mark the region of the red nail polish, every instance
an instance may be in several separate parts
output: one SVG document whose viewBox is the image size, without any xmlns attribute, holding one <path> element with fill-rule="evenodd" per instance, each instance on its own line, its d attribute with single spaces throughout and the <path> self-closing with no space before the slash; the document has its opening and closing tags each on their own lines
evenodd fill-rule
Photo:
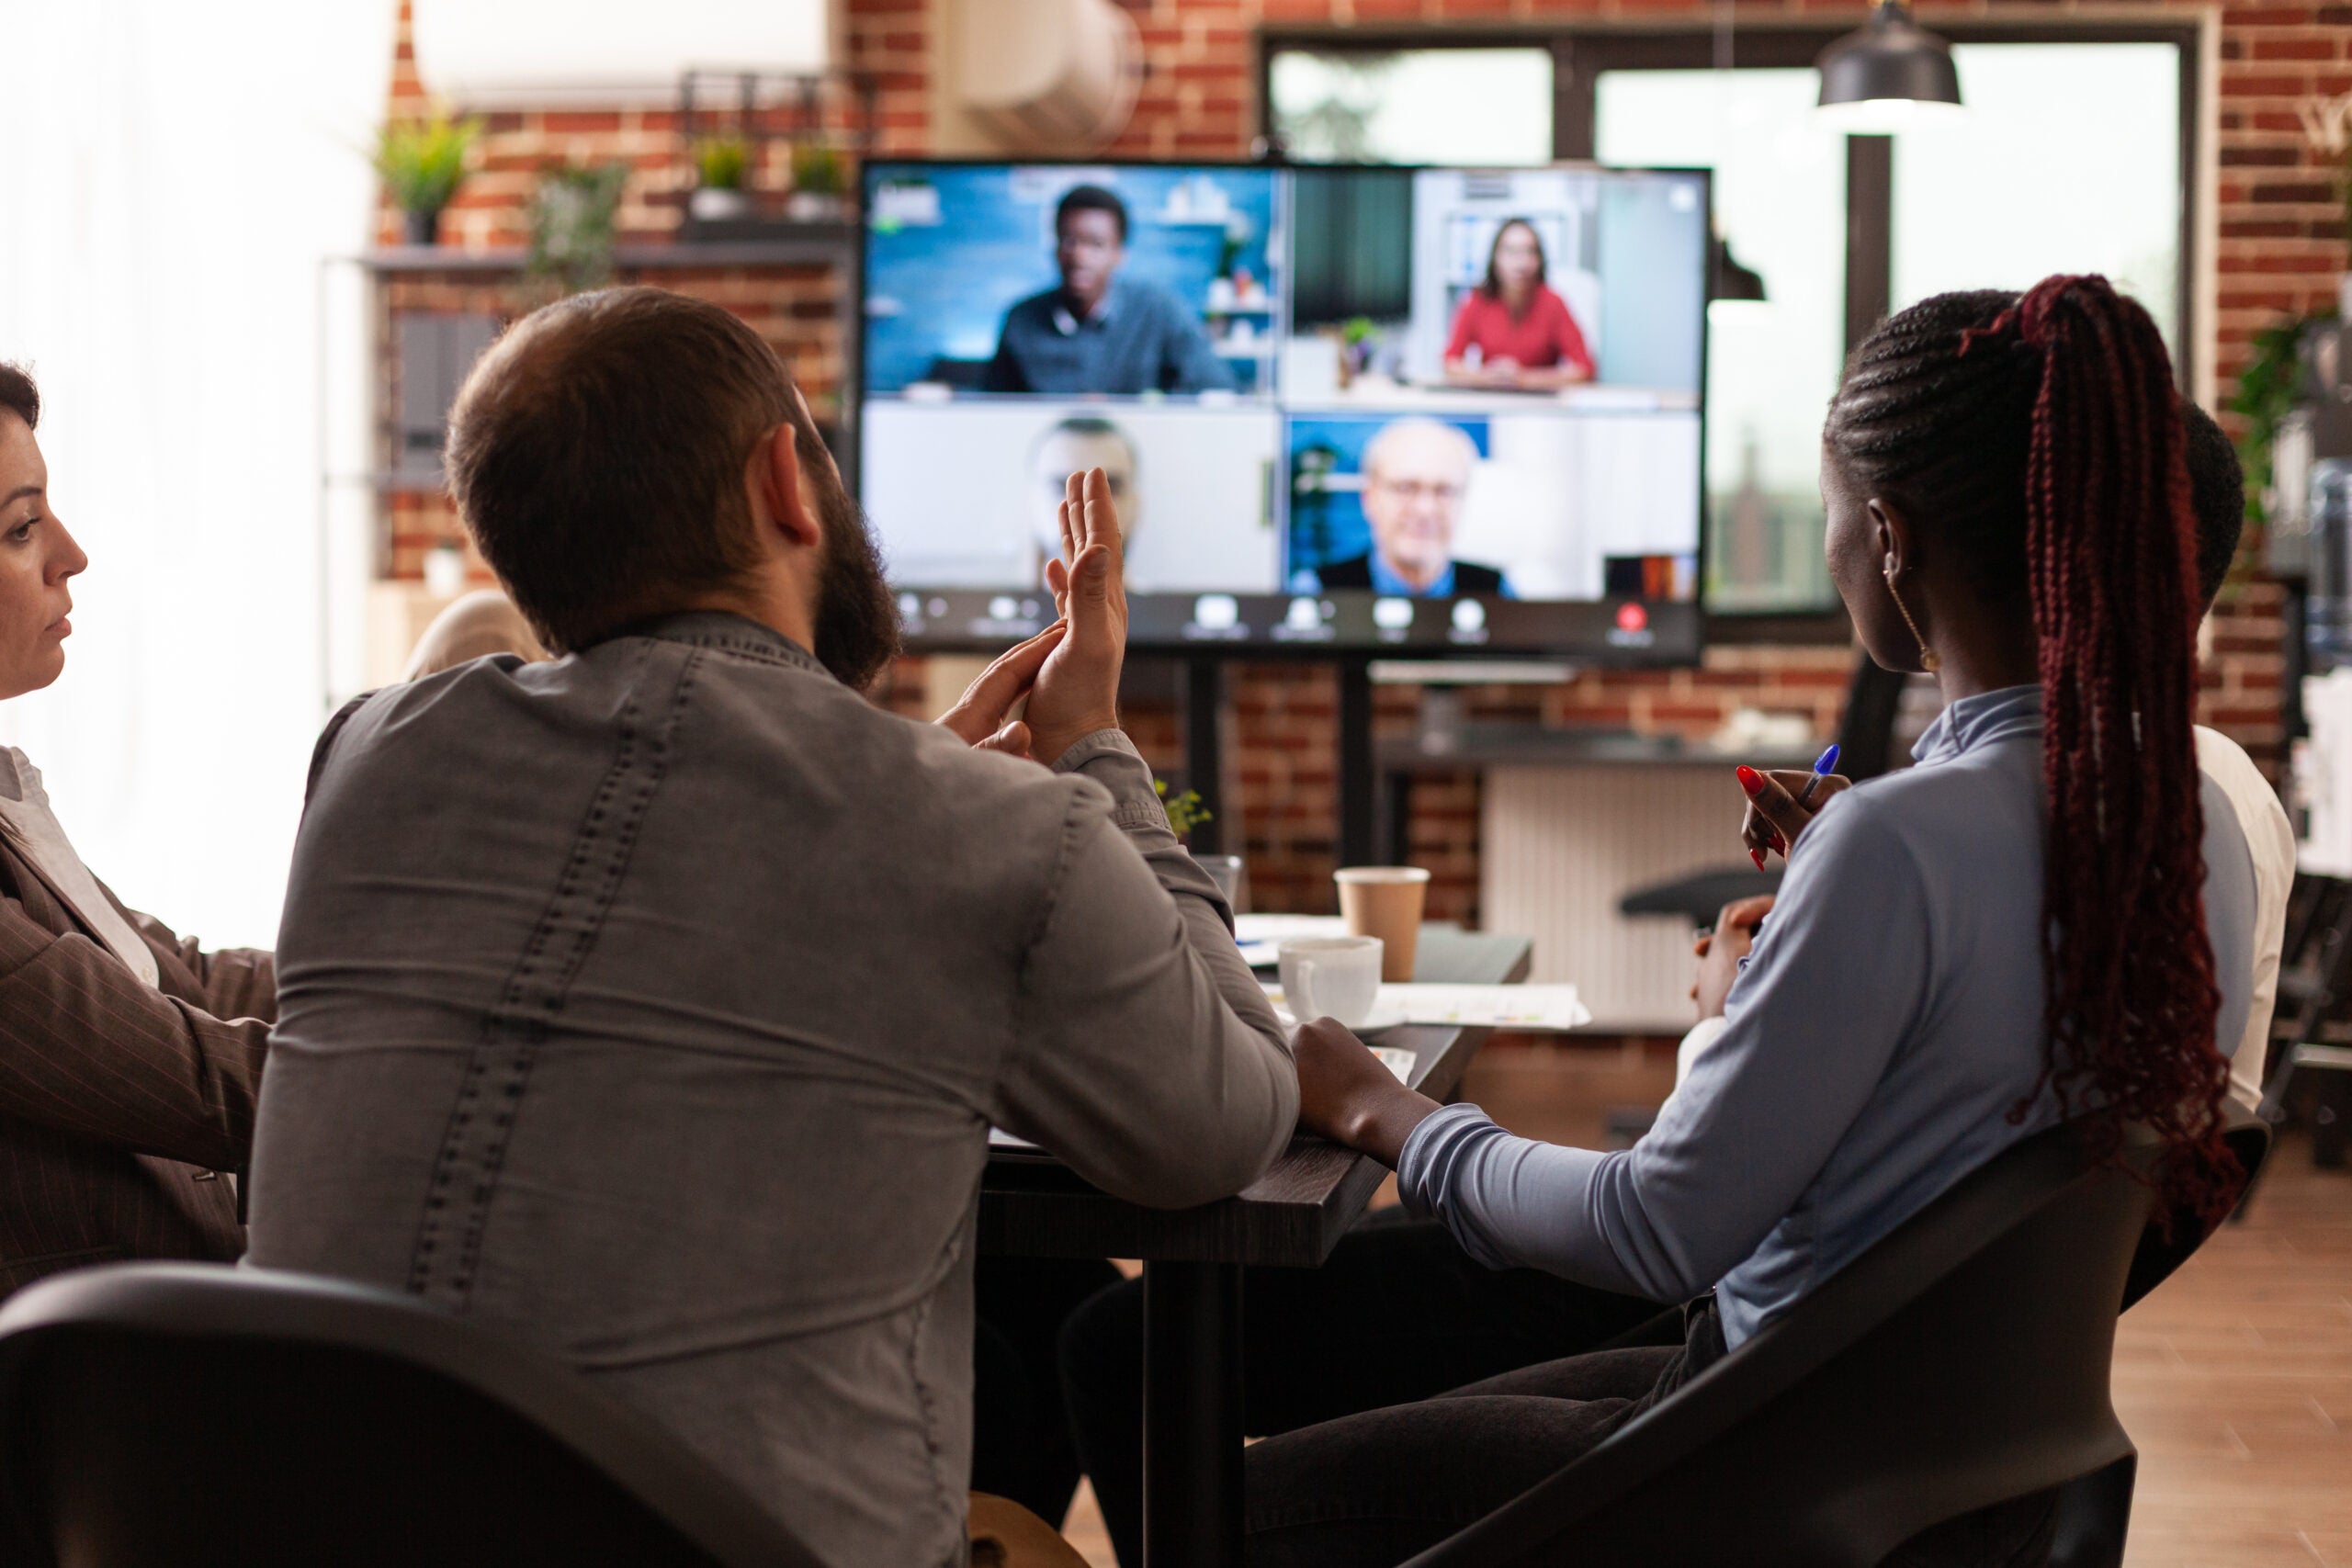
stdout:
<svg viewBox="0 0 2352 1568">
<path fill-rule="evenodd" d="M 1760 795 L 1764 786 L 1764 780 L 1754 769 L 1742 765 L 1736 768 L 1736 776 L 1746 793 L 1751 799 Z"/>
<path fill-rule="evenodd" d="M 1759 872 L 1766 870 L 1764 851 L 1752 849 L 1751 857 L 1757 868 Z"/>
<path fill-rule="evenodd" d="M 1776 829 L 1771 835 L 1770 845 L 1773 850 L 1785 855 L 1786 852 L 1785 840 Z"/>
</svg>

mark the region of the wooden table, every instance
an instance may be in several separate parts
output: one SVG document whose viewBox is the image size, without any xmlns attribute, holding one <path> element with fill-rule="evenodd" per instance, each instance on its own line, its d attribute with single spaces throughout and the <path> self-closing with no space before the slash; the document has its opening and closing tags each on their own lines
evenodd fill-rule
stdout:
<svg viewBox="0 0 2352 1568">
<path fill-rule="evenodd" d="M 1386 1172 L 1376 1162 L 1318 1139 L 1301 1135 L 1258 1182 L 1236 1198 L 1183 1211 L 1154 1211 L 1111 1198 L 1057 1163 L 1022 1154 L 992 1156 L 983 1180 L 978 1225 L 981 1251 L 1005 1256 L 1140 1258 L 1145 1263 L 1145 1530 L 1147 1568 L 1232 1568 L 1239 1562 L 1242 1517 L 1241 1269 L 1246 1265 L 1318 1267 L 1363 1210 Z M 1417 979 L 1459 984 L 1523 981 L 1530 966 L 1530 941 L 1431 925 L 1419 938 Z M 1490 1031 L 1483 1029 L 1415 1026 L 1386 1031 L 1378 1043 L 1416 1053 L 1411 1086 L 1441 1100 L 1451 1095 Z"/>
</svg>

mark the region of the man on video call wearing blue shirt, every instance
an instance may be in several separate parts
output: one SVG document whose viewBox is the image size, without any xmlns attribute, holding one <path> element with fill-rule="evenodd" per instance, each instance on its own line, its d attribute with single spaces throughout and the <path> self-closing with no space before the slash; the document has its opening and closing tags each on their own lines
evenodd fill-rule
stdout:
<svg viewBox="0 0 2352 1568">
<path fill-rule="evenodd" d="M 982 387 L 987 391 L 1061 394 L 1128 394 L 1231 390 L 1232 374 L 1208 344 L 1195 315 L 1170 294 L 1149 283 L 1118 278 L 1130 224 L 1125 202 L 1106 187 L 1081 184 L 1066 192 L 1056 208 L 1056 262 L 1062 276 L 1058 286 L 1019 301 L 1008 312 Z"/>
</svg>

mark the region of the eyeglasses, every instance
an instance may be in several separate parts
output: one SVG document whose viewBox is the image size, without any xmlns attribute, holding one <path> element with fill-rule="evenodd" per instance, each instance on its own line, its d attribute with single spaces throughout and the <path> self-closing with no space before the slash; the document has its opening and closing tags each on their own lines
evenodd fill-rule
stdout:
<svg viewBox="0 0 2352 1568">
<path fill-rule="evenodd" d="M 1462 485 L 1442 482 L 1399 481 L 1383 479 L 1372 480 L 1372 486 L 1406 501 L 1430 501 L 1447 502 L 1458 502 L 1464 492 Z"/>
</svg>

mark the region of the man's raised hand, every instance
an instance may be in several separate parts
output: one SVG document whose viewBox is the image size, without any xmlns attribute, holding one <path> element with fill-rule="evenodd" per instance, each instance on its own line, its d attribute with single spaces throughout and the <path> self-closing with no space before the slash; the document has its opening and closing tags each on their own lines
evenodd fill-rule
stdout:
<svg viewBox="0 0 2352 1568">
<path fill-rule="evenodd" d="M 956 705 L 936 721 L 971 745 L 1026 758 L 1033 755 L 1034 737 L 1025 722 L 1007 718 L 1012 708 L 1032 692 L 1039 671 L 1049 655 L 1067 635 L 1068 626 L 1058 622 L 1001 655 L 971 684 Z"/>
<path fill-rule="evenodd" d="M 1123 539 L 1106 474 L 1100 468 L 1070 476 L 1057 515 L 1064 554 L 1047 565 L 1046 581 L 1068 634 L 1046 656 L 1037 674 L 1025 715 L 1035 758 L 1050 763 L 1082 736 L 1117 726 L 1116 698 L 1129 622 L 1122 566 Z"/>
</svg>

